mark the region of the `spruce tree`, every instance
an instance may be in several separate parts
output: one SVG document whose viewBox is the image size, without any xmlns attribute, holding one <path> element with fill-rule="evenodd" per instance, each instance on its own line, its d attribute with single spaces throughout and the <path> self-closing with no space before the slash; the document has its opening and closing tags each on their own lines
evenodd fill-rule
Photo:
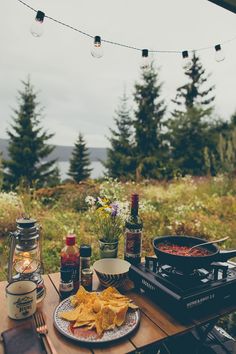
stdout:
<svg viewBox="0 0 236 354">
<path fill-rule="evenodd" d="M 90 165 L 89 152 L 82 134 L 80 132 L 79 135 L 72 152 L 72 156 L 70 160 L 70 164 L 69 171 L 68 175 L 72 177 L 74 181 L 78 183 L 89 178 L 92 168 L 89 168 Z"/>
<path fill-rule="evenodd" d="M 171 145 L 173 169 L 176 171 L 180 171 L 183 175 L 187 174 L 196 175 L 202 175 L 206 173 L 206 167 L 204 161 L 206 157 L 206 147 L 211 151 L 214 145 L 209 130 L 212 124 L 209 119 L 213 110 L 212 104 L 215 98 L 213 95 L 214 86 L 207 86 L 209 75 L 207 76 L 198 56 L 194 53 L 192 60 L 192 64 L 190 68 L 186 68 L 184 73 L 188 80 L 186 84 L 178 88 L 176 97 L 173 101 L 177 107 L 172 114 L 172 118 L 169 124 L 169 140 Z"/>
<path fill-rule="evenodd" d="M 141 82 L 135 84 L 134 99 L 137 107 L 135 111 L 134 125 L 135 133 L 136 163 L 136 178 L 139 179 L 143 177 L 146 178 L 163 178 L 165 174 L 166 157 L 167 149 L 163 133 L 164 118 L 166 107 L 164 100 L 160 98 L 162 85 L 159 81 L 158 73 L 152 62 L 148 67 L 141 69 Z"/>
<path fill-rule="evenodd" d="M 37 96 L 31 83 L 29 77 L 28 80 L 23 82 L 23 90 L 18 92 L 19 96 L 18 100 L 19 104 L 18 108 L 14 110 L 13 124 L 11 126 L 11 130 L 6 131 L 9 137 L 9 143 L 8 150 L 10 159 L 4 161 L 5 172 L 5 181 L 7 185 L 14 188 L 21 183 L 23 183 L 27 186 L 41 187 L 46 184 L 48 179 L 53 177 L 55 173 L 55 160 L 47 161 L 48 156 L 54 149 L 54 147 L 47 144 L 48 140 L 52 138 L 54 134 L 49 134 L 44 131 L 40 125 L 42 116 L 42 109 L 37 101 Z"/>
<path fill-rule="evenodd" d="M 218 168 L 218 172 L 223 173 L 230 173 L 235 172 L 236 166 L 236 127 L 231 131 L 230 131 L 226 139 L 222 134 L 219 134 L 219 139 L 217 149 L 220 158 L 220 162 Z"/>
<path fill-rule="evenodd" d="M 0 152 L 0 192 L 3 186 L 3 180 L 4 176 L 3 167 L 3 158 L 2 154 L 3 155 L 1 151 Z"/>
<path fill-rule="evenodd" d="M 135 163 L 133 147 L 132 138 L 132 124 L 131 113 L 130 109 L 128 105 L 128 98 L 125 91 L 120 100 L 120 103 L 116 112 L 116 117 L 114 118 L 116 126 L 116 129 L 109 129 L 112 135 L 109 139 L 111 146 L 108 150 L 108 155 L 107 160 L 104 164 L 108 171 L 108 176 L 113 178 L 126 179 L 133 179 L 135 174 Z"/>
</svg>

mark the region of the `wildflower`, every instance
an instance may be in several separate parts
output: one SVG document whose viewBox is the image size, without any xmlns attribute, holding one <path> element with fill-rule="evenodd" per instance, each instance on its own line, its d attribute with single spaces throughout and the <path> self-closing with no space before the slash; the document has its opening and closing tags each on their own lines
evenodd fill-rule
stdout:
<svg viewBox="0 0 236 354">
<path fill-rule="evenodd" d="M 90 206 L 91 206 L 95 205 L 96 199 L 95 198 L 91 196 L 87 196 L 85 199 L 85 202 Z"/>
</svg>

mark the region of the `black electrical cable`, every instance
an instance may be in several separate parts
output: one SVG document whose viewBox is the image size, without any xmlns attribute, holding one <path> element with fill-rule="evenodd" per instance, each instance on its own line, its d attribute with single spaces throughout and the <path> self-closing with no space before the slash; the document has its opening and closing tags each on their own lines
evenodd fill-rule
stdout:
<svg viewBox="0 0 236 354">
<path fill-rule="evenodd" d="M 77 28 L 67 24 L 63 22 L 52 17 L 48 16 L 45 13 L 45 18 L 47 18 L 52 21 L 56 23 L 66 27 L 77 32 L 90 38 L 94 38 L 94 36 Z M 133 46 L 120 43 L 109 40 L 108 40 L 102 38 L 102 42 L 109 44 L 118 46 L 134 50 L 141 51 L 144 49 Z M 183 51 L 177 50 L 149 50 L 150 53 L 173 53 L 182 54 Z M 206 46 L 208 47 L 204 47 L 195 49 L 186 50 L 189 52 L 195 52 L 208 50 L 213 48 L 216 46 Z M 37 10 L 30 6 L 28 4 L 21 0 L 16 0 L 31 10 L 37 13 Z M 236 40 L 236 36 L 232 38 L 221 42 L 221 45 L 229 43 L 235 40 Z"/>
</svg>

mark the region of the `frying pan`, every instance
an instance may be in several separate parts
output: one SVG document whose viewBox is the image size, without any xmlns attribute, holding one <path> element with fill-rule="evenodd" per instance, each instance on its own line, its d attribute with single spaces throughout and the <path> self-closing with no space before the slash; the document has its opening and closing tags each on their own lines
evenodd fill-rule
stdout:
<svg viewBox="0 0 236 354">
<path fill-rule="evenodd" d="M 204 256 L 184 256 L 172 254 L 162 251 L 157 247 L 161 244 L 177 245 L 182 246 L 191 247 L 196 245 L 208 241 L 201 238 L 188 236 L 164 236 L 162 237 L 158 237 L 153 240 L 153 245 L 155 253 L 159 260 L 161 264 L 167 264 L 173 266 L 182 270 L 186 273 L 190 272 L 194 269 L 205 268 L 209 267 L 211 263 L 216 262 L 225 262 L 231 258 L 236 257 L 236 250 L 222 251 L 215 245 L 211 244 L 200 246 L 203 249 L 208 250 L 211 254 Z"/>
</svg>

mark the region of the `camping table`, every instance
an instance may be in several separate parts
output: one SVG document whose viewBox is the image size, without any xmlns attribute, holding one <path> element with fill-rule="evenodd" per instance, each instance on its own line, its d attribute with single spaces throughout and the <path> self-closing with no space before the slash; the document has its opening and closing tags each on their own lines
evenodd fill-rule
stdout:
<svg viewBox="0 0 236 354">
<path fill-rule="evenodd" d="M 210 323 L 214 324 L 220 317 L 236 310 L 236 300 L 234 305 L 226 308 L 221 308 L 220 312 L 198 318 L 193 318 L 187 322 L 182 323 L 178 321 L 173 317 L 146 297 L 133 291 L 129 293 L 129 297 L 131 297 L 140 308 L 141 312 L 141 319 L 139 328 L 135 332 L 124 339 L 114 343 L 105 345 L 101 347 L 86 347 L 81 345 L 77 342 L 74 342 L 61 335 L 53 326 L 53 312 L 59 301 L 58 289 L 59 285 L 59 273 L 44 275 L 44 281 L 46 288 L 46 296 L 39 306 L 44 313 L 46 322 L 48 326 L 49 335 L 58 353 L 63 354 L 93 353 L 97 354 L 102 353 L 111 354 L 134 353 L 142 350 L 149 349 L 153 346 L 156 346 L 166 340 L 178 335 L 184 334 L 200 327 L 205 324 Z M 0 333 L 5 330 L 19 324 L 25 320 L 17 321 L 9 319 L 7 315 L 5 297 L 5 287 L 8 282 L 0 282 Z M 99 284 L 95 276 L 94 279 L 94 288 L 96 289 Z M 0 341 L 0 354 L 4 353 L 3 345 Z"/>
</svg>

